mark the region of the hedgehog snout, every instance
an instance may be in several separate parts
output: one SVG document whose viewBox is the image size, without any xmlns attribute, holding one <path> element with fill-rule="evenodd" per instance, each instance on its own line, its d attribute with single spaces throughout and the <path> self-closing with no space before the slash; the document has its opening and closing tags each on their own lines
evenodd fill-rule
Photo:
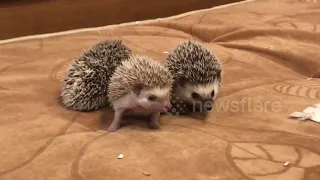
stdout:
<svg viewBox="0 0 320 180">
<path fill-rule="evenodd" d="M 204 111 L 211 111 L 213 108 L 214 104 L 214 100 L 210 99 L 206 100 L 203 102 L 204 107 Z"/>
<path fill-rule="evenodd" d="M 167 109 L 171 109 L 172 107 L 172 106 L 170 102 L 171 101 L 167 101 L 166 103 L 166 107 Z"/>
<path fill-rule="evenodd" d="M 210 99 L 203 99 L 205 100 L 195 101 L 193 103 L 193 107 L 195 112 L 207 112 L 212 110 L 214 105 L 214 100 Z"/>
<path fill-rule="evenodd" d="M 206 110 L 205 108 L 206 111 L 211 111 L 212 109 L 212 103 L 210 103 L 206 104 L 206 108 L 205 106 Z"/>
<path fill-rule="evenodd" d="M 165 113 L 168 112 L 168 111 L 171 107 L 171 105 L 169 101 L 160 101 L 158 102 L 157 102 L 153 104 L 153 108 L 160 111 Z"/>
<path fill-rule="evenodd" d="M 171 103 L 169 102 L 171 101 L 167 101 L 163 103 L 165 104 L 164 105 L 163 112 L 167 113 L 172 107 Z"/>
</svg>

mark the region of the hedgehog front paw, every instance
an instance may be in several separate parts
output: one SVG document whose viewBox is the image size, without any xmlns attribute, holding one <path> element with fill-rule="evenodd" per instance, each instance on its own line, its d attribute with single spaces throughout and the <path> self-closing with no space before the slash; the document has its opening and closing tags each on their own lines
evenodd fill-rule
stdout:
<svg viewBox="0 0 320 180">
<path fill-rule="evenodd" d="M 159 129 L 160 127 L 159 119 L 160 117 L 160 112 L 155 112 L 157 113 L 152 114 L 151 119 L 149 122 L 149 125 L 150 129 Z"/>
<path fill-rule="evenodd" d="M 119 129 L 119 125 L 110 125 L 108 129 L 106 130 L 110 132 L 114 132 L 118 130 Z"/>
<path fill-rule="evenodd" d="M 150 121 L 149 125 L 150 129 L 159 129 L 160 127 L 160 126 L 159 122 L 154 121 Z"/>
</svg>

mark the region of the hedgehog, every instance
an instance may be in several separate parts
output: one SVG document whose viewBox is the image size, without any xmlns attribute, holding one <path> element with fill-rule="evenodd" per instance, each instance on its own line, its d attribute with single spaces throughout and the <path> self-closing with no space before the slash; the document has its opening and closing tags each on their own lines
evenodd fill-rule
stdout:
<svg viewBox="0 0 320 180">
<path fill-rule="evenodd" d="M 131 54 L 131 50 L 123 44 L 121 40 L 105 40 L 94 45 L 88 50 L 83 53 L 80 57 L 73 62 L 67 70 L 65 78 L 62 87 L 60 97 L 63 106 L 73 110 L 85 112 L 97 110 L 105 107 L 110 106 L 107 95 L 108 83 L 117 66 L 120 65 L 123 60 L 128 59 Z"/>
<path fill-rule="evenodd" d="M 149 129 L 159 129 L 160 125 L 159 123 L 160 113 L 166 113 L 170 107 L 170 101 L 173 82 L 173 78 L 169 70 L 162 64 L 147 56 L 134 55 L 136 56 L 130 56 L 129 60 L 123 61 L 121 65 L 117 67 L 113 75 L 110 79 L 108 90 L 108 98 L 114 110 L 115 114 L 112 122 L 108 129 L 109 132 L 113 132 L 119 129 L 121 120 L 123 116 L 131 115 L 146 116 L 150 116 L 149 125 Z"/>
<path fill-rule="evenodd" d="M 219 59 L 214 55 L 215 54 L 199 42 L 192 40 L 188 40 L 183 42 L 167 55 L 165 65 L 170 71 L 174 79 L 173 89 L 171 103 L 172 107 L 169 111 L 171 115 L 185 115 L 194 112 L 208 112 L 212 110 L 215 101 L 220 89 L 222 80 L 222 65 Z"/>
</svg>

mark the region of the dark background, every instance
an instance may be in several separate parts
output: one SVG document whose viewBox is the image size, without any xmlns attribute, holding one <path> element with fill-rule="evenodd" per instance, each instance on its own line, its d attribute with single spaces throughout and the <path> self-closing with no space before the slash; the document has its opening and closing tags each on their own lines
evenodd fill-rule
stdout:
<svg viewBox="0 0 320 180">
<path fill-rule="evenodd" d="M 243 1 L 241 0 L 0 0 L 0 39 L 5 39 L 29 35 L 56 32 L 81 28 L 95 27 L 134 21 L 139 21 L 149 19 L 166 17 L 176 15 L 190 11 L 201 9 L 234 2 Z"/>
</svg>

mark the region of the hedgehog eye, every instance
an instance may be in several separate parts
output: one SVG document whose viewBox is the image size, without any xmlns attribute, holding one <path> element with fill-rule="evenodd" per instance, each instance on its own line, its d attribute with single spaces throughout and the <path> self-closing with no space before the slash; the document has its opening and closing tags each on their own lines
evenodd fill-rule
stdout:
<svg viewBox="0 0 320 180">
<path fill-rule="evenodd" d="M 215 93 L 214 89 L 211 93 L 211 97 L 214 97 Z"/>
<path fill-rule="evenodd" d="M 149 101 L 152 101 L 156 100 L 156 96 L 152 95 L 151 94 L 148 98 Z"/>
<path fill-rule="evenodd" d="M 198 93 L 194 92 L 191 94 L 191 95 L 193 99 L 198 99 L 200 96 Z"/>
</svg>

